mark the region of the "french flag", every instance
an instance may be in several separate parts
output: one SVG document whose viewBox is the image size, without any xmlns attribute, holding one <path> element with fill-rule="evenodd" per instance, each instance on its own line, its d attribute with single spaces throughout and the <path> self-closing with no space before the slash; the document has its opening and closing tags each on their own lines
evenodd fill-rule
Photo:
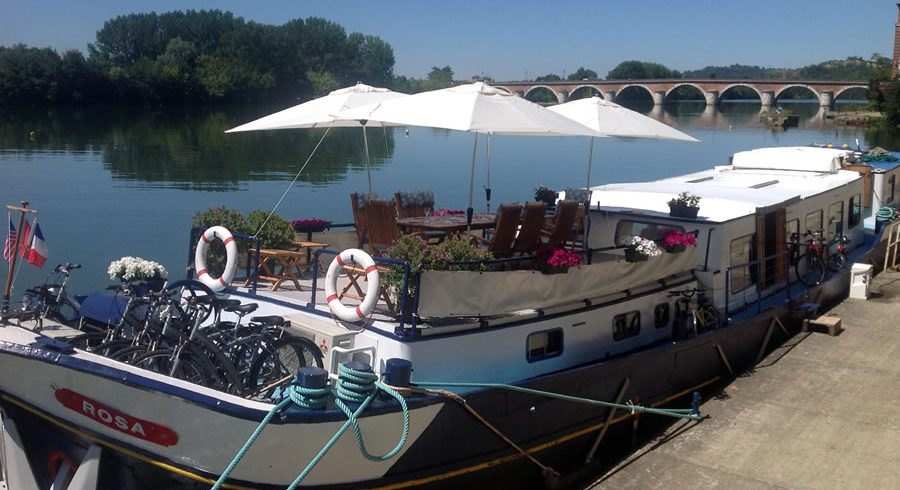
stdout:
<svg viewBox="0 0 900 490">
<path fill-rule="evenodd" d="M 31 264 L 41 269 L 47 260 L 48 251 L 42 232 L 38 223 L 35 223 L 32 238 L 31 244 L 28 250 L 26 260 Z"/>
</svg>

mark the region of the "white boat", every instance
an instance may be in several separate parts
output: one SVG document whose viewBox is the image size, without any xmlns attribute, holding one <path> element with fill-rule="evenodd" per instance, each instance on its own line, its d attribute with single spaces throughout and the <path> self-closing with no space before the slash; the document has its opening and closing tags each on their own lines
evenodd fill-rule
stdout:
<svg viewBox="0 0 900 490">
<path fill-rule="evenodd" d="M 628 407 L 671 407 L 670 415 L 697 418 L 690 393 L 711 388 L 755 363 L 805 317 L 848 295 L 850 266 L 831 273 L 819 284 L 808 286 L 799 281 L 788 250 L 791 234 L 821 229 L 828 239 L 848 235 L 848 262 L 864 262 L 883 252 L 882 235 L 865 226 L 863 196 L 870 192 L 859 172 L 843 169 L 853 152 L 812 148 L 768 148 L 735 154 L 730 163 L 704 171 L 651 182 L 602 185 L 591 189 L 587 263 L 552 276 L 531 270 L 422 271 L 412 317 L 391 313 L 380 302 L 365 327 L 350 329 L 334 320 L 326 297 L 319 290 L 284 293 L 240 287 L 225 291 L 225 296 L 260 305 L 255 314 L 283 316 L 294 333 L 312 340 L 322 349 L 329 377 L 338 378 L 341 364 L 369 365 L 378 378 L 405 385 L 402 368 L 411 364 L 414 393 L 403 391 L 409 431 L 400 445 L 405 412 L 393 397 L 376 396 L 358 416 L 362 439 L 369 454 L 395 453 L 383 459 L 364 457 L 350 429 L 335 439 L 349 418 L 331 399 L 325 409 L 286 408 L 265 427 L 236 465 L 229 465 L 278 400 L 249 399 L 151 372 L 62 344 L 11 320 L 0 326 L 0 406 L 3 412 L 7 481 L 31 482 L 44 489 L 67 471 L 79 483 L 94 476 L 94 488 L 195 488 L 214 483 L 227 470 L 226 487 L 284 488 L 304 472 L 300 487 L 365 488 L 455 487 L 474 481 L 505 488 L 560 478 L 594 455 L 598 444 L 613 440 L 616 429 L 630 430 L 635 417 Z M 671 228 L 696 235 L 696 246 L 633 263 L 625 260 L 626 238 L 643 235 L 658 240 Z M 676 321 L 678 300 L 673 291 L 702 287 L 720 314 L 719 322 L 702 331 Z M 672 217 L 667 202 L 682 191 L 701 197 L 697 218 Z M 887 169 L 884 181 L 893 181 L 900 168 Z M 427 392 L 439 388 L 454 393 Z"/>
</svg>

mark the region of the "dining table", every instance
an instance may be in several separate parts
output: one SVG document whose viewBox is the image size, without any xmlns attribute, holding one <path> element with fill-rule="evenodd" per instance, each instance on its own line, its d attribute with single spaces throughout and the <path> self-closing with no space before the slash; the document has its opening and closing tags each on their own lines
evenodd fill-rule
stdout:
<svg viewBox="0 0 900 490">
<path fill-rule="evenodd" d="M 397 224 L 404 232 L 408 233 L 426 231 L 437 231 L 449 234 L 462 232 L 468 229 L 479 230 L 493 228 L 496 223 L 496 213 L 474 213 L 470 227 L 467 223 L 467 218 L 465 214 L 457 214 L 437 216 L 425 216 L 401 218 L 397 219 Z"/>
</svg>

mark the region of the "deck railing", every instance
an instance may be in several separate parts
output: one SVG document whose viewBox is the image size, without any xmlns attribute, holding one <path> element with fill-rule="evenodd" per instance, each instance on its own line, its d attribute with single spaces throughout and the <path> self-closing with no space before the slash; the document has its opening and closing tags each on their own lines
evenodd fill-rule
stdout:
<svg viewBox="0 0 900 490">
<path fill-rule="evenodd" d="M 782 278 L 776 282 L 769 284 L 765 289 L 782 286 L 786 292 L 787 298 L 789 302 L 793 299 L 792 286 L 795 281 L 791 281 L 790 266 L 790 250 L 785 251 L 774 254 L 752 261 L 740 264 L 729 266 L 725 272 L 725 300 L 724 309 L 726 319 L 730 317 L 731 311 L 730 301 L 732 293 L 731 291 L 732 271 L 738 269 L 746 269 L 751 266 L 753 269 L 751 276 L 756 293 L 756 298 L 742 306 L 736 311 L 742 311 L 755 306 L 757 313 L 762 312 L 762 301 L 782 291 L 779 289 L 772 294 L 763 297 L 759 279 L 761 277 L 760 268 L 767 262 L 782 257 L 786 265 Z"/>
</svg>

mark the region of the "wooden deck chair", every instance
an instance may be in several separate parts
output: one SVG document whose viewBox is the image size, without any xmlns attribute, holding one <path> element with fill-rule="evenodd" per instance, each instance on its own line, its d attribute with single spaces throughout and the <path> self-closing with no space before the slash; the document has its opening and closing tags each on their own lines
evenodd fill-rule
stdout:
<svg viewBox="0 0 900 490">
<path fill-rule="evenodd" d="M 362 195 L 358 193 L 351 193 L 350 196 L 355 227 L 358 238 L 357 247 L 361 249 L 368 239 L 367 236 L 367 223 L 366 219 L 365 206 Z"/>
<path fill-rule="evenodd" d="M 430 191 L 399 192 L 396 192 L 394 201 L 396 205 L 397 217 L 401 218 L 426 216 L 432 214 L 434 210 L 434 194 Z"/>
<path fill-rule="evenodd" d="M 525 204 L 522 216 L 522 223 L 513 245 L 513 254 L 523 255 L 524 254 L 532 254 L 540 244 L 541 229 L 544 225 L 546 207 L 545 203 L 534 202 Z"/>
<path fill-rule="evenodd" d="M 489 240 L 476 236 L 472 236 L 475 240 L 486 245 L 488 251 L 498 258 L 503 258 L 511 256 L 513 252 L 513 243 L 515 239 L 522 210 L 522 205 L 505 204 L 500 206 L 497 212 L 498 218 L 495 227 L 491 232 L 492 236 Z"/>
<path fill-rule="evenodd" d="M 576 201 L 562 200 L 557 203 L 556 212 L 550 227 L 541 231 L 546 245 L 561 245 L 570 238 L 578 209 L 582 204 Z"/>
<path fill-rule="evenodd" d="M 375 255 L 379 256 L 383 255 L 386 250 L 392 246 L 400 236 L 394 204 L 390 201 L 371 199 L 365 199 L 365 206 L 367 229 L 369 243 Z"/>
</svg>

